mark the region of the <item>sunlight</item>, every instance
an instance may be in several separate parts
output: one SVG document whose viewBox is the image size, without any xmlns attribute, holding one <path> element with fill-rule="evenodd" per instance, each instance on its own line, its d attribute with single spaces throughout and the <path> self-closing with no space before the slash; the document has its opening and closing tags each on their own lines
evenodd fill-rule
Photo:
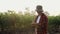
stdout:
<svg viewBox="0 0 60 34">
<path fill-rule="evenodd" d="M 34 11 L 37 4 L 38 5 L 42 5 L 44 10 L 45 11 L 46 11 L 51 15 L 59 15 L 60 13 L 60 3 L 59 5 L 60 1 L 59 3 L 60 0 L 0 0 L 0 12 L 3 12 L 9 10 L 14 10 L 18 12 L 19 11 L 25 11 L 25 8 L 28 7 L 29 7 L 31 11 Z"/>
</svg>

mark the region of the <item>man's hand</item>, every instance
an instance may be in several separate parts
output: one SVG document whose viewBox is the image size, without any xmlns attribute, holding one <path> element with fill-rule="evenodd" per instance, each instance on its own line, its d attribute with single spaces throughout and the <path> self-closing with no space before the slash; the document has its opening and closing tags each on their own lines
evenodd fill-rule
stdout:
<svg viewBox="0 0 60 34">
<path fill-rule="evenodd" d="M 39 28 L 38 23 L 33 22 L 32 25 L 33 27 L 38 28 L 38 26 Z"/>
<path fill-rule="evenodd" d="M 34 22 L 32 22 L 32 25 L 36 23 Z"/>
<path fill-rule="evenodd" d="M 32 25 L 39 25 L 35 22 L 32 22 Z"/>
</svg>

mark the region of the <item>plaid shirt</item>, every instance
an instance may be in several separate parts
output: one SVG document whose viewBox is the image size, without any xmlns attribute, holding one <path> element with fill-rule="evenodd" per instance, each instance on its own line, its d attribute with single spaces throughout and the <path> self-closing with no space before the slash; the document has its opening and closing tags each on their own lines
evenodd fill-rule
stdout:
<svg viewBox="0 0 60 34">
<path fill-rule="evenodd" d="M 47 32 L 48 20 L 47 16 L 46 16 L 43 12 L 41 16 L 40 19 L 41 17 L 39 24 L 38 23 L 39 28 L 37 28 L 37 34 L 47 34 Z M 35 23 L 36 21 L 38 17 L 38 15 L 35 20 Z"/>
</svg>

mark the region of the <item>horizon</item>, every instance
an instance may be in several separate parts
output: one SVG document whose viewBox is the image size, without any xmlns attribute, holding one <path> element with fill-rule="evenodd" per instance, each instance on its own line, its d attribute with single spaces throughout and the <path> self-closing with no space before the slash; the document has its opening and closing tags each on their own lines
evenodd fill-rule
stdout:
<svg viewBox="0 0 60 34">
<path fill-rule="evenodd" d="M 60 13 L 60 3 L 59 5 L 60 1 L 59 3 L 60 0 L 0 0 L 0 12 L 4 12 L 8 10 L 13 10 L 17 12 L 19 11 L 23 11 L 24 13 L 26 7 L 27 9 L 27 7 L 32 11 L 34 11 L 37 5 L 42 5 L 43 6 L 43 10 L 48 12 L 49 14 L 54 16 L 55 15 L 59 15 Z"/>
</svg>

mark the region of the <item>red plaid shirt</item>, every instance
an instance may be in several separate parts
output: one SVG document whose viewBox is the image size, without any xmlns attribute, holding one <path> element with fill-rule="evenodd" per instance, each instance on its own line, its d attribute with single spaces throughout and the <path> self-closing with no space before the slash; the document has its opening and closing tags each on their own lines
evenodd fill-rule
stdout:
<svg viewBox="0 0 60 34">
<path fill-rule="evenodd" d="M 39 28 L 37 28 L 37 34 L 47 34 L 47 31 L 48 19 L 47 17 L 43 12 L 40 18 L 40 21 L 38 25 L 39 25 Z M 35 20 L 35 23 L 36 21 L 38 17 L 38 15 Z"/>
</svg>

